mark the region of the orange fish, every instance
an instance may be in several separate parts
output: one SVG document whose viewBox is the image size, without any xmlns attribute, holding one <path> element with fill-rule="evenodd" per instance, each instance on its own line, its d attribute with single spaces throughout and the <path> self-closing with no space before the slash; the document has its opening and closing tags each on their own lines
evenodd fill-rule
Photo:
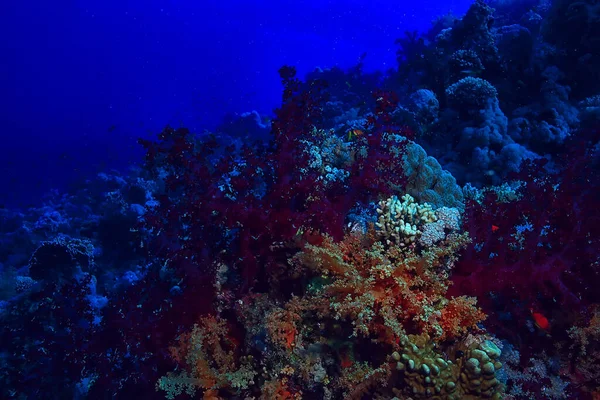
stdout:
<svg viewBox="0 0 600 400">
<path fill-rule="evenodd" d="M 364 134 L 364 133 L 362 130 L 358 129 L 351 129 L 348 133 L 348 139 L 349 141 L 356 137 L 358 137 Z"/>
<path fill-rule="evenodd" d="M 535 324 L 538 328 L 546 332 L 547 333 L 550 329 L 550 323 L 548 319 L 543 314 L 538 312 L 534 312 L 533 309 L 530 309 L 531 314 Z"/>
<path fill-rule="evenodd" d="M 491 229 L 493 233 L 497 232 L 500 228 L 498 227 L 500 226 L 492 225 Z"/>
</svg>

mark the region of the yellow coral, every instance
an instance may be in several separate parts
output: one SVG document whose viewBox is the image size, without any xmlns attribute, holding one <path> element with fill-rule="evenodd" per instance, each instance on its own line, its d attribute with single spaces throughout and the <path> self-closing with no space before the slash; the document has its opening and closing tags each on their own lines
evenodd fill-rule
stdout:
<svg viewBox="0 0 600 400">
<path fill-rule="evenodd" d="M 400 350 L 392 354 L 392 359 L 396 364 L 396 370 L 400 372 L 402 381 L 402 391 L 417 399 L 421 398 L 440 400 L 477 399 L 500 399 L 504 388 L 502 384 L 496 379 L 496 373 L 503 365 L 497 361 L 500 355 L 500 350 L 491 341 L 483 339 L 472 342 L 463 342 L 456 353 L 463 355 L 451 359 L 436 349 L 434 343 L 427 334 L 421 335 L 408 335 L 402 339 Z M 464 350 L 459 350 L 461 346 Z"/>
<path fill-rule="evenodd" d="M 393 243 L 403 246 L 413 243 L 421 233 L 420 227 L 425 223 L 432 222 L 438 220 L 430 204 L 419 204 L 415 202 L 413 197 L 406 193 L 400 200 L 395 195 L 386 200 L 381 201 L 377 210 L 379 217 L 376 225 L 380 230 L 381 234 L 388 244 Z"/>
</svg>

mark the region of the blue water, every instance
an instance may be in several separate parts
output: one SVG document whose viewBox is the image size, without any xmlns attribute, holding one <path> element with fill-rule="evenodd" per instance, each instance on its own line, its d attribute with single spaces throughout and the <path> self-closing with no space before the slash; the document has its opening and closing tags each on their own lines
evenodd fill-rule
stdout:
<svg viewBox="0 0 600 400">
<path fill-rule="evenodd" d="M 160 131 L 165 125 L 186 126 L 194 131 L 213 130 L 226 114 L 256 110 L 262 114 L 269 115 L 281 99 L 281 87 L 277 69 L 285 64 L 296 66 L 301 76 L 317 67 L 352 67 L 364 52 L 366 71 L 385 70 L 395 67 L 396 39 L 406 31 L 427 30 L 435 17 L 451 11 L 462 16 L 471 1 L 422 1 L 418 3 L 375 1 L 255 1 L 251 2 L 195 1 L 33 1 L 3 3 L 0 15 L 0 94 L 0 118 L 2 122 L 0 156 L 0 204 L 15 205 L 34 201 L 42 193 L 52 188 L 62 188 L 75 179 L 83 179 L 107 168 L 123 168 L 141 154 L 135 139 Z"/>
</svg>

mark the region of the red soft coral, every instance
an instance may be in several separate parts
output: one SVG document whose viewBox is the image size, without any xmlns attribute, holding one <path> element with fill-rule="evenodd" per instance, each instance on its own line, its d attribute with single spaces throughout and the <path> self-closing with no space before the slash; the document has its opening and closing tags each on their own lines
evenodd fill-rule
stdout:
<svg viewBox="0 0 600 400">
<path fill-rule="evenodd" d="M 452 278 L 455 283 L 450 293 L 476 295 L 491 317 L 487 327 L 494 327 L 507 334 L 511 331 L 518 332 L 530 318 L 530 307 L 551 316 L 557 305 L 576 314 L 587 304 L 600 302 L 600 293 L 589 283 L 598 281 L 600 274 L 597 261 L 600 256 L 600 213 L 597 206 L 600 199 L 600 180 L 592 165 L 594 153 L 579 142 L 563 159 L 560 172 L 552 174 L 548 173 L 543 162 L 529 162 L 517 178 L 524 182 L 517 192 L 520 197 L 516 201 L 502 202 L 491 192 L 481 202 L 469 201 L 466 208 L 466 227 L 474 240 L 457 264 Z"/>
</svg>

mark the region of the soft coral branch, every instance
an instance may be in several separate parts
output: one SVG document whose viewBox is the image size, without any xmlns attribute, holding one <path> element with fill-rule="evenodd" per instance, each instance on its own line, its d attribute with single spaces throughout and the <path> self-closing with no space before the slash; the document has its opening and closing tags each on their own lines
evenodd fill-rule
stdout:
<svg viewBox="0 0 600 400">
<path fill-rule="evenodd" d="M 588 305 L 600 301 L 600 296 L 590 283 L 598 280 L 600 276 L 597 261 L 600 254 L 600 214 L 597 207 L 600 196 L 600 180 L 593 166 L 593 152 L 579 142 L 563 157 L 562 165 L 557 173 L 548 174 L 543 161 L 528 162 L 517 177 L 522 183 L 517 192 L 518 199 L 511 201 L 501 201 L 496 194 L 488 193 L 481 201 L 469 201 L 466 208 L 466 226 L 473 241 L 457 264 L 453 280 L 455 284 L 451 290 L 452 294 L 476 295 L 492 316 L 511 315 L 516 323 L 521 324 L 530 319 L 530 308 L 540 311 L 545 309 L 549 316 L 557 303 L 576 314 Z M 507 323 L 492 318 L 489 325 L 500 328 Z"/>
</svg>

